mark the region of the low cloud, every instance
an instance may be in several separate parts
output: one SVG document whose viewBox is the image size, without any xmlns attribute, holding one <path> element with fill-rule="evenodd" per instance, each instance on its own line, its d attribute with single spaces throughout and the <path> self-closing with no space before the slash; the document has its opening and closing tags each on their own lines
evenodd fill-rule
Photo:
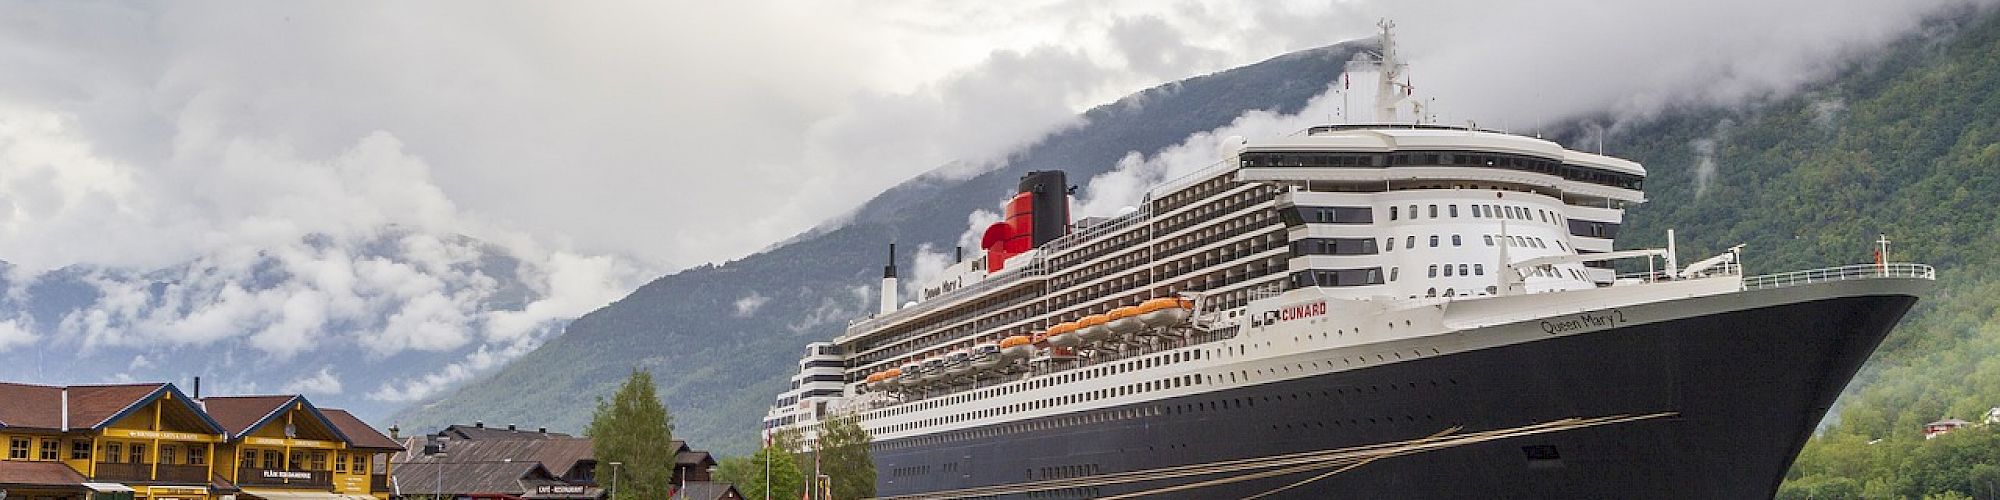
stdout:
<svg viewBox="0 0 2000 500">
<path fill-rule="evenodd" d="M 343 388 L 340 379 L 332 373 L 330 366 L 323 366 L 315 373 L 309 376 L 293 380 L 280 387 L 279 392 L 287 394 L 322 395 L 336 395 L 341 393 Z"/>
<path fill-rule="evenodd" d="M 735 316 L 741 318 L 745 318 L 753 316 L 757 310 L 769 301 L 769 298 L 753 290 L 751 293 L 736 300 L 733 304 L 735 311 Z"/>
</svg>

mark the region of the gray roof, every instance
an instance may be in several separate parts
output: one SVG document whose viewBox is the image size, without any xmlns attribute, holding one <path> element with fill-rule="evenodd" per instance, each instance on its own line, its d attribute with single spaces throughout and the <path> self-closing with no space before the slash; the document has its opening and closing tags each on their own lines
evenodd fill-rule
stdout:
<svg viewBox="0 0 2000 500">
<path fill-rule="evenodd" d="M 393 490 L 404 495 L 430 494 L 434 492 L 456 495 L 465 495 L 477 493 L 500 493 L 520 496 L 528 490 L 523 481 L 550 481 L 554 479 L 540 464 L 532 462 L 433 462 L 418 462 L 397 464 L 392 470 L 394 485 Z"/>
<path fill-rule="evenodd" d="M 677 489 L 671 499 L 676 500 L 715 500 L 727 498 L 741 498 L 741 493 L 735 491 L 732 483 L 724 482 L 688 482 L 683 490 Z M 732 497 L 731 493 L 735 493 Z"/>
</svg>

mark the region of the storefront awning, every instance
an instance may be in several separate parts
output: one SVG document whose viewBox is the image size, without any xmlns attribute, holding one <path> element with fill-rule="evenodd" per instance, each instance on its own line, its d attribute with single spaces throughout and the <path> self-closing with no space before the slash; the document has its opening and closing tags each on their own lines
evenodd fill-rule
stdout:
<svg viewBox="0 0 2000 500">
<path fill-rule="evenodd" d="M 345 495 L 322 491 L 277 490 L 253 488 L 241 488 L 243 494 L 267 500 L 379 500 L 371 496 Z"/>
<path fill-rule="evenodd" d="M 93 491 L 103 493 L 130 493 L 135 491 L 134 489 L 122 484 L 116 483 L 85 482 L 81 484 Z"/>
</svg>

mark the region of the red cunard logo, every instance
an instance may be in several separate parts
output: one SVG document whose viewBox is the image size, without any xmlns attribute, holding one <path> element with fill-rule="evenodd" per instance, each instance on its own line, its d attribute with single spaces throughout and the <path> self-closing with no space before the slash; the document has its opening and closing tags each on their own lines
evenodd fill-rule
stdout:
<svg viewBox="0 0 2000 500">
<path fill-rule="evenodd" d="M 1291 306 L 1279 310 L 1279 317 L 1281 321 L 1286 321 L 1324 315 L 1326 312 L 1326 303 L 1322 300 L 1313 303 Z"/>
</svg>

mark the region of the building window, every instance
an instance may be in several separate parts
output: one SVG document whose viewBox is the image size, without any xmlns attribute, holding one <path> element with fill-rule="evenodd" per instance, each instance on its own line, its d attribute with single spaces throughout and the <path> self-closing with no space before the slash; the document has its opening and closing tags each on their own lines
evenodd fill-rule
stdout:
<svg viewBox="0 0 2000 500">
<path fill-rule="evenodd" d="M 89 441 L 83 440 L 73 440 L 70 459 L 75 460 L 87 460 L 91 458 L 91 447 Z"/>
<path fill-rule="evenodd" d="M 122 444 L 117 442 L 111 442 L 105 444 L 105 451 L 102 462 L 105 463 L 118 463 L 122 458 Z"/>
<path fill-rule="evenodd" d="M 46 461 L 55 461 L 60 459 L 60 442 L 56 439 L 41 439 L 40 459 Z"/>
<path fill-rule="evenodd" d="M 8 458 L 16 460 L 26 460 L 30 458 L 30 449 L 32 445 L 32 441 L 27 438 L 16 437 L 10 439 Z"/>
<path fill-rule="evenodd" d="M 327 456 L 326 452 L 320 451 L 316 451 L 311 454 L 310 470 L 318 471 L 327 470 Z"/>
<path fill-rule="evenodd" d="M 347 462 L 342 455 L 336 454 L 333 461 L 334 471 L 337 472 L 343 473 L 347 472 Z"/>
<path fill-rule="evenodd" d="M 145 463 L 145 457 L 146 445 L 137 443 L 134 443 L 128 446 L 128 459 L 127 463 L 135 463 L 133 464 Z"/>
<path fill-rule="evenodd" d="M 278 469 L 280 466 L 280 451 L 267 450 L 263 452 L 262 468 L 267 469 Z"/>
<path fill-rule="evenodd" d="M 190 444 L 187 450 L 187 459 L 185 463 L 189 465 L 206 465 L 208 446 L 203 444 Z"/>
<path fill-rule="evenodd" d="M 364 458 L 365 455 L 361 454 L 350 454 L 351 469 L 354 474 L 366 474 L 368 465 Z"/>
<path fill-rule="evenodd" d="M 247 449 L 242 452 L 239 464 L 239 468 L 257 468 L 258 452 L 255 450 L 247 450 Z"/>
<path fill-rule="evenodd" d="M 171 465 L 176 463 L 176 456 L 179 449 L 174 445 L 162 445 L 159 450 L 158 463 L 165 465 Z"/>
</svg>

